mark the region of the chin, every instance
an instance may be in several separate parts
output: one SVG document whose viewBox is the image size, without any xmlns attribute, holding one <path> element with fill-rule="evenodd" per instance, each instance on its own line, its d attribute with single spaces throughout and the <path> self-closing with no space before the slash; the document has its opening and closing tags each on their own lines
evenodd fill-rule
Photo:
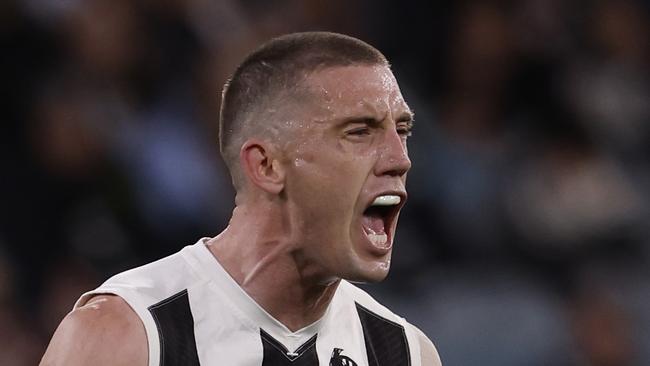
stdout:
<svg viewBox="0 0 650 366">
<path fill-rule="evenodd" d="M 348 273 L 344 276 L 341 277 L 348 281 L 356 283 L 375 283 L 383 281 L 388 276 L 390 265 L 390 256 L 384 261 L 377 261 L 370 263 L 364 263 L 358 266 L 355 271 Z"/>
</svg>

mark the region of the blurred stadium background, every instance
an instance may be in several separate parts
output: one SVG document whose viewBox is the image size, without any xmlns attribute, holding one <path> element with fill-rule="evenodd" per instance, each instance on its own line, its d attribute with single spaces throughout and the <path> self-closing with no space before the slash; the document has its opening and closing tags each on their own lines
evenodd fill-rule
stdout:
<svg viewBox="0 0 650 366">
<path fill-rule="evenodd" d="M 204 236 L 216 235 L 226 224 L 234 197 L 216 146 L 217 115 L 221 85 L 243 55 L 264 40 L 283 33 L 302 30 L 330 30 L 354 35 L 380 48 L 390 59 L 407 100 L 416 112 L 416 128 L 409 147 L 414 165 L 409 178 L 410 201 L 402 215 L 392 272 L 386 283 L 366 287 L 379 299 L 423 329 L 436 342 L 445 365 L 522 366 L 621 366 L 650 364 L 650 215 L 650 78 L 649 1 L 571 1 L 553 0 L 428 2 L 315 0 L 251 1 L 219 0 L 4 0 L 0 3 L 1 81 L 3 108 L 0 139 L 0 365 L 36 365 L 55 327 L 82 292 L 96 286 L 112 274 L 174 252 Z"/>
</svg>

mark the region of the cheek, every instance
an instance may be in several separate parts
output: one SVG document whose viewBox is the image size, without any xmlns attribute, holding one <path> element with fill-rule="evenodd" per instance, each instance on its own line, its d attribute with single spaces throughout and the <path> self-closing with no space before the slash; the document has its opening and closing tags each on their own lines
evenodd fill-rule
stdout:
<svg viewBox="0 0 650 366">
<path fill-rule="evenodd" d="M 306 140 L 295 146 L 288 160 L 289 168 L 288 185 L 297 202 L 302 198 L 306 201 L 299 203 L 302 207 L 305 203 L 323 213 L 332 210 L 338 210 L 338 216 L 355 207 L 369 174 L 372 174 L 372 162 L 376 152 L 364 144 L 354 144 L 338 141 L 325 145 L 322 138 Z"/>
<path fill-rule="evenodd" d="M 305 156 L 297 161 L 297 166 L 293 166 L 293 173 L 288 184 L 290 198 L 301 208 L 301 215 L 306 218 L 308 222 L 317 223 L 318 227 L 310 230 L 330 230 L 334 226 L 338 226 L 343 222 L 347 222 L 351 219 L 359 194 L 361 184 L 357 183 L 350 171 L 343 169 L 340 163 L 326 162 L 321 159 L 311 160 L 309 156 Z"/>
</svg>

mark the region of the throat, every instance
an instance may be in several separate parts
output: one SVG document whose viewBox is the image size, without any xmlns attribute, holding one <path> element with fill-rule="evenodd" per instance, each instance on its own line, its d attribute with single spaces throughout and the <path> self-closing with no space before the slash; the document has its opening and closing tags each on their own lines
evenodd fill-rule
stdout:
<svg viewBox="0 0 650 366">
<path fill-rule="evenodd" d="M 244 291 L 263 309 L 273 318 L 282 324 L 292 332 L 302 329 L 318 321 L 325 313 L 338 286 L 338 281 L 329 281 L 323 282 L 317 271 L 308 263 L 301 259 L 292 246 L 275 245 L 275 246 L 271 246 L 264 256 L 260 256 L 245 270 L 243 279 L 239 284 Z"/>
<path fill-rule="evenodd" d="M 283 325 L 290 331 L 294 333 L 305 328 L 315 324 L 325 315 L 338 287 L 339 281 L 325 286 L 319 286 L 307 290 L 303 289 L 298 289 L 291 291 L 287 291 L 290 286 L 285 286 L 281 291 L 285 292 L 282 297 L 271 296 L 267 293 L 265 297 L 249 294 L 269 315 Z M 275 291 L 276 294 L 280 292 Z"/>
</svg>

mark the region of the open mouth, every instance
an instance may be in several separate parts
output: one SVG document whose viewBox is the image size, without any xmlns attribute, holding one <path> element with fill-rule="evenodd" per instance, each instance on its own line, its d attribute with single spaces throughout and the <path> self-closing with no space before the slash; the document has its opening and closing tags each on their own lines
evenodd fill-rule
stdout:
<svg viewBox="0 0 650 366">
<path fill-rule="evenodd" d="M 378 196 L 363 213 L 362 225 L 364 233 L 370 242 L 377 248 L 385 250 L 391 248 L 391 234 L 393 223 L 398 213 L 403 201 L 402 196 L 387 194 Z"/>
</svg>

